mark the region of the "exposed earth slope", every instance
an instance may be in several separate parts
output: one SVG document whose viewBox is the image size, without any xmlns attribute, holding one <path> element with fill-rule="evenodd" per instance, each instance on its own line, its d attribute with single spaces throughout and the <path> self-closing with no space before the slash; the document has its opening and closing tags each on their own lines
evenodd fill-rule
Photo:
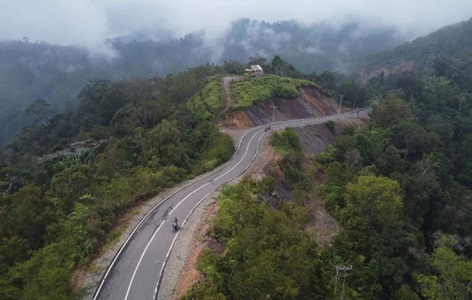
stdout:
<svg viewBox="0 0 472 300">
<path fill-rule="evenodd" d="M 328 116 L 337 113 L 337 105 L 335 101 L 327 96 L 320 90 L 316 88 L 302 87 L 299 90 L 299 96 L 295 99 L 272 98 L 271 100 L 263 104 L 257 104 L 247 110 L 229 113 L 224 122 L 224 126 L 233 129 L 242 129 L 278 121 L 303 118 Z"/>
</svg>

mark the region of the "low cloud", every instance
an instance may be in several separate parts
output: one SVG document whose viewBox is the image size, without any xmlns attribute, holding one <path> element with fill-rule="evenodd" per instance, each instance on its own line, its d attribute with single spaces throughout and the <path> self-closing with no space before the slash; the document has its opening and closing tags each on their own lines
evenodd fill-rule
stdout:
<svg viewBox="0 0 472 300">
<path fill-rule="evenodd" d="M 443 26 L 469 19 L 472 15 L 472 0 L 438 0 L 433 3 L 429 0 L 391 0 L 385 1 L 363 0 L 352 1 L 344 0 L 321 1 L 293 0 L 289 2 L 277 0 L 207 0 L 203 1 L 189 0 L 172 1 L 156 0 L 44 0 L 40 1 L 30 0 L 5 0 L 0 13 L 2 24 L 0 31 L 0 39 L 20 39 L 26 35 L 31 41 L 45 41 L 64 45 L 69 44 L 80 44 L 100 54 L 113 56 L 113 52 L 102 42 L 106 39 L 143 32 L 151 38 L 159 38 L 159 32 L 169 34 L 175 37 L 181 37 L 188 33 L 204 31 L 208 40 L 219 36 L 230 27 L 231 21 L 241 18 L 247 18 L 272 22 L 294 19 L 305 25 L 322 22 L 333 24 L 341 24 L 352 19 L 359 20 L 373 27 L 380 25 L 393 27 L 411 38 L 426 34 Z"/>
</svg>

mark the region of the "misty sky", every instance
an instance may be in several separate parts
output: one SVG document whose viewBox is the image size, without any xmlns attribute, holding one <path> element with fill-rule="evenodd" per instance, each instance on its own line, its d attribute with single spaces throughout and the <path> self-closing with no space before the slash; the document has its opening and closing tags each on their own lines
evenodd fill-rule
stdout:
<svg viewBox="0 0 472 300">
<path fill-rule="evenodd" d="M 393 25 L 404 33 L 412 33 L 417 36 L 426 34 L 443 26 L 472 18 L 472 0 L 331 0 L 327 1 L 315 0 L 198 0 L 34 0 L 1 0 L 0 23 L 0 40 L 9 39 L 20 39 L 26 35 L 31 41 L 43 41 L 59 44 L 81 44 L 91 47 L 98 45 L 105 39 L 137 32 L 150 32 L 158 30 L 168 32 L 177 38 L 191 32 L 204 30 L 211 38 L 227 29 L 231 21 L 241 18 L 248 18 L 272 22 L 293 19 L 305 24 L 323 21 L 338 22 L 345 20 L 360 19 L 372 24 Z"/>
</svg>

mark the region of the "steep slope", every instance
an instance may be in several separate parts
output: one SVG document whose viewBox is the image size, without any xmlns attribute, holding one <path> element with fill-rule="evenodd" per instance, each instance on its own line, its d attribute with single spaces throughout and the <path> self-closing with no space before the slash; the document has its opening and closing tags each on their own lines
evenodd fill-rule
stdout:
<svg viewBox="0 0 472 300">
<path fill-rule="evenodd" d="M 294 99 L 290 99 L 279 97 L 272 97 L 269 101 L 259 104 L 254 105 L 246 110 L 229 113 L 224 122 L 225 126 L 232 128 L 246 128 L 279 121 L 311 117 L 318 117 L 330 115 L 337 113 L 337 105 L 336 101 L 329 97 L 318 88 L 308 87 L 300 87 L 298 96 Z"/>
<path fill-rule="evenodd" d="M 258 100 L 253 102 L 254 104 L 243 110 L 234 110 L 228 113 L 224 121 L 224 125 L 231 128 L 244 128 L 268 124 L 273 122 L 312 117 L 318 117 L 330 115 L 337 113 L 337 103 L 319 88 L 316 84 L 302 81 L 290 81 L 285 88 L 288 90 L 295 89 L 293 94 L 283 94 L 277 92 L 278 88 L 272 89 L 272 96 L 268 96 L 265 100 L 259 100 L 264 97 L 258 95 Z M 272 88 L 266 86 L 270 85 L 274 78 L 278 80 L 289 80 L 283 77 L 273 76 L 265 83 L 261 83 L 263 79 L 255 79 L 246 82 L 257 84 L 257 92 Z M 239 92 L 240 97 L 247 97 L 251 92 L 252 87 L 248 85 L 247 90 L 243 92 Z M 224 91 L 230 91 L 229 85 L 232 81 L 226 80 L 224 83 Z M 238 100 L 238 92 L 234 97 L 231 101 Z M 227 104 L 230 101 L 226 100 Z"/>
</svg>

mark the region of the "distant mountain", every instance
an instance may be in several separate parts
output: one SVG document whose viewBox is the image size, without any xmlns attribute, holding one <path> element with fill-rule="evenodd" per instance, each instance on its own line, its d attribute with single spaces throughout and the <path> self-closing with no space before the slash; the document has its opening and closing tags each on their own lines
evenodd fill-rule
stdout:
<svg viewBox="0 0 472 300">
<path fill-rule="evenodd" d="M 447 60 L 453 57 L 470 56 L 466 53 L 472 50 L 472 18 L 467 21 L 444 27 L 426 36 L 418 38 L 409 43 L 406 43 L 391 50 L 372 55 L 368 55 L 359 61 L 358 70 L 362 70 L 362 74 L 366 77 L 374 76 L 383 72 L 387 74 L 393 72 L 412 69 L 420 71 L 424 73 L 432 74 L 436 73 L 437 63 L 441 61 Z"/>
<path fill-rule="evenodd" d="M 138 77 L 166 76 L 209 62 L 220 64 L 226 61 L 237 61 L 246 64 L 250 57 L 262 57 L 270 60 L 277 54 L 301 71 L 305 72 L 340 71 L 350 71 L 355 60 L 361 55 L 391 48 L 403 42 L 391 28 L 371 28 L 359 22 L 352 22 L 337 26 L 322 24 L 303 26 L 293 20 L 273 23 L 245 19 L 234 22 L 229 30 L 223 35 L 210 41 L 202 34 L 190 34 L 178 39 L 174 39 L 162 32 L 150 33 L 138 33 L 107 41 L 110 48 L 116 55 L 112 57 L 95 56 L 80 47 L 53 45 L 43 42 L 31 42 L 26 39 L 0 42 L 0 103 L 2 107 L 0 114 L 0 145 L 4 143 L 19 129 L 30 122 L 23 112 L 36 100 L 45 99 L 55 111 L 62 111 L 67 103 L 74 103 L 80 89 L 92 80 L 100 79 L 117 80 Z M 161 41 L 155 41 L 149 38 L 157 38 Z"/>
<path fill-rule="evenodd" d="M 299 70 L 307 73 L 314 72 L 330 71 L 347 72 L 352 71 L 352 62 L 367 53 L 373 53 L 390 49 L 404 42 L 407 38 L 399 36 L 393 28 L 381 27 L 373 28 L 362 23 L 353 21 L 337 26 L 325 23 L 319 23 L 308 26 L 303 26 L 293 20 L 273 23 L 246 19 L 241 19 L 233 23 L 230 29 L 220 42 L 221 60 L 235 59 L 243 61 L 250 56 L 258 56 L 270 58 L 277 54 L 295 66 Z"/>
<path fill-rule="evenodd" d="M 110 42 L 112 47 L 118 55 L 114 58 L 100 57 L 92 57 L 86 50 L 76 46 L 68 46 L 52 45 L 44 42 L 32 43 L 27 40 L 0 42 L 0 103 L 2 107 L 0 114 L 0 145 L 10 138 L 17 130 L 29 122 L 24 112 L 32 103 L 41 98 L 46 100 L 57 111 L 61 111 L 68 103 L 74 103 L 80 90 L 92 80 L 100 79 L 117 80 L 135 77 L 150 77 L 178 72 L 208 61 L 208 56 L 193 50 L 202 46 L 202 38 L 193 34 L 186 37 L 168 42 L 135 42 L 125 43 L 118 39 Z"/>
</svg>

